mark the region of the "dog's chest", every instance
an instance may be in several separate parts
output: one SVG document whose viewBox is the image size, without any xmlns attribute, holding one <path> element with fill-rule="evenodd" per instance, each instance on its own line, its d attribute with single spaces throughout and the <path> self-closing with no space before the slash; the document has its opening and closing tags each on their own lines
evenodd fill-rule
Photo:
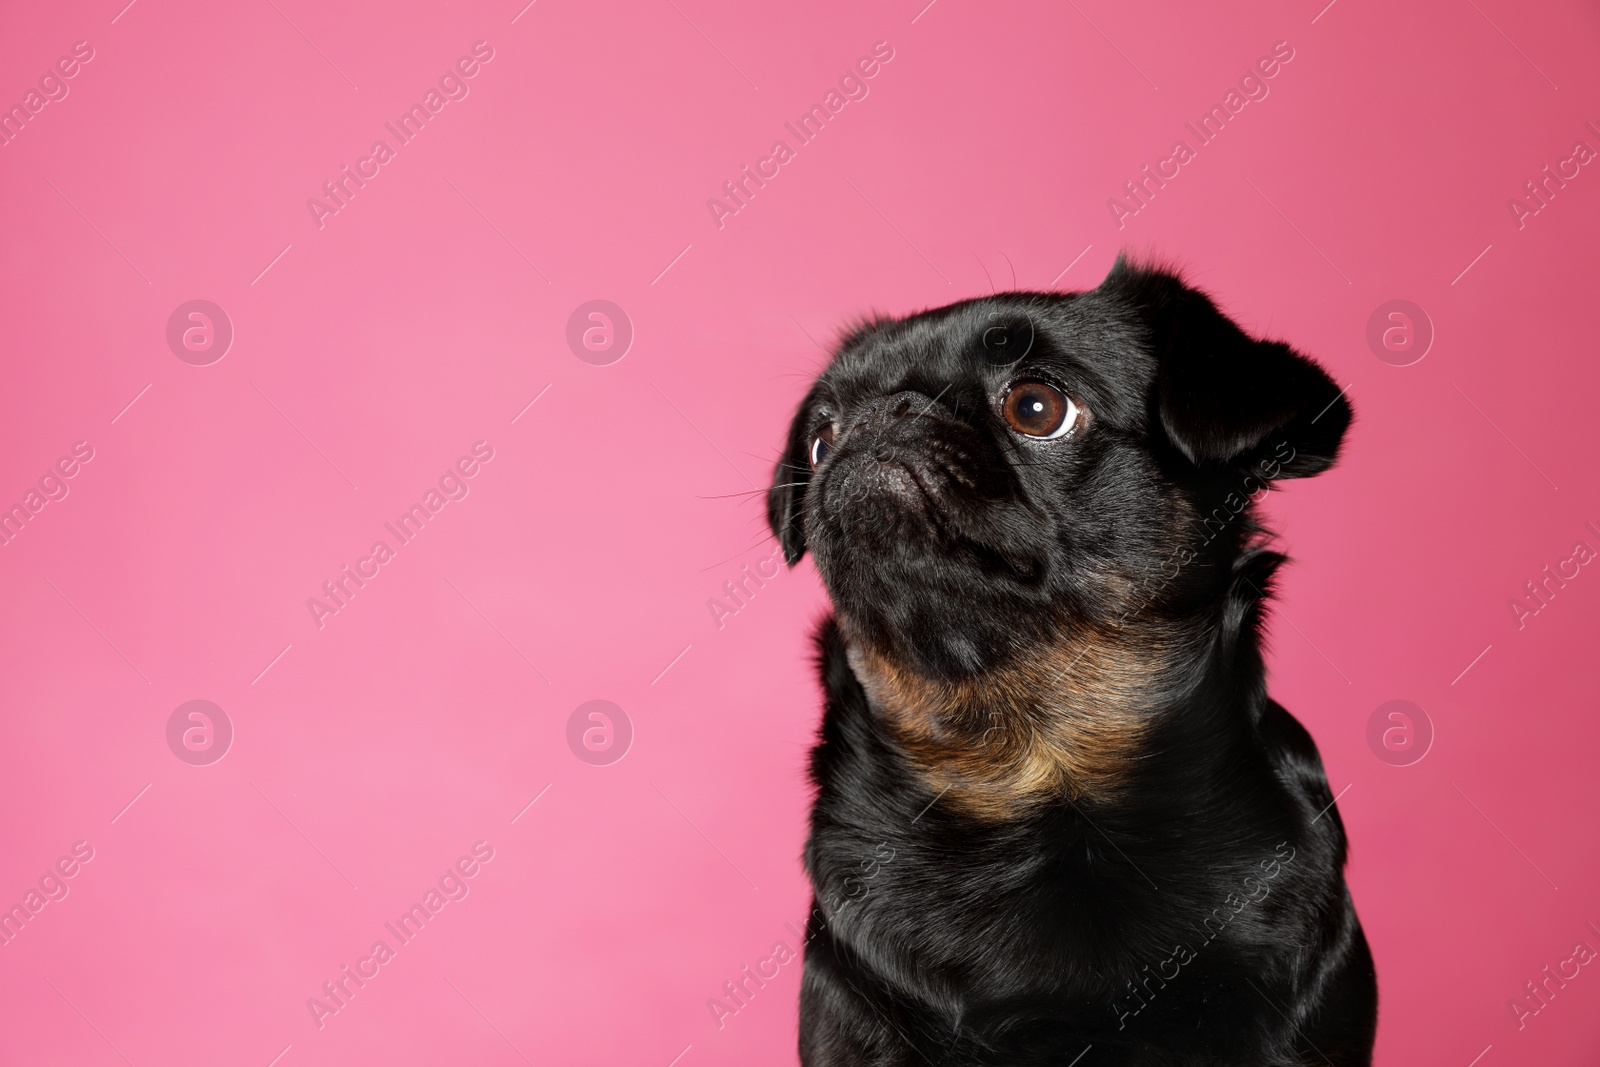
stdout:
<svg viewBox="0 0 1600 1067">
<path fill-rule="evenodd" d="M 905 992 L 936 1002 L 954 992 L 979 991 L 987 998 L 1054 996 L 1105 989 L 1105 982 L 1088 970 L 1086 931 L 1105 921 L 1097 901 L 1106 890 L 1063 862 L 1061 850 L 1068 846 L 993 827 L 976 835 L 950 834 L 946 821 L 929 815 L 899 831 L 887 821 L 863 833 L 865 826 L 815 830 L 807 855 L 816 894 L 814 925 L 851 949 L 869 968 Z M 1118 922 L 1131 920 L 1125 908 Z"/>
</svg>

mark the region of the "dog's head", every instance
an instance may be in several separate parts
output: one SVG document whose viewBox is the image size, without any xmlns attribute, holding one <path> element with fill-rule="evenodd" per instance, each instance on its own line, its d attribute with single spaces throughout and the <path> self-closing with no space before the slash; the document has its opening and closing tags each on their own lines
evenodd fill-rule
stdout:
<svg viewBox="0 0 1600 1067">
<path fill-rule="evenodd" d="M 1010 293 L 865 325 L 848 336 L 800 405 L 768 496 L 768 517 L 791 565 L 811 550 L 847 634 L 925 677 L 956 680 L 981 676 L 1074 626 L 1115 626 L 1128 617 L 1191 616 L 1217 600 L 1253 531 L 1249 506 L 1274 480 L 1318 474 L 1332 465 L 1352 413 L 1340 390 L 1319 367 L 1283 343 L 1251 339 L 1206 297 L 1170 273 L 1119 261 L 1097 290 L 1076 294 Z"/>
</svg>

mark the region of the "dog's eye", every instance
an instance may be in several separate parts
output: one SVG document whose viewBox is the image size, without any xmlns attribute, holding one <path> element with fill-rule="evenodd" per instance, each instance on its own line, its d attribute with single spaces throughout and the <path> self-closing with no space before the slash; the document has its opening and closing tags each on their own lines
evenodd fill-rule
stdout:
<svg viewBox="0 0 1600 1067">
<path fill-rule="evenodd" d="M 830 450 L 836 435 L 832 426 L 826 426 L 812 440 L 809 453 L 810 465 L 814 469 L 822 463 Z"/>
<path fill-rule="evenodd" d="M 1013 382 L 1001 402 L 1002 416 L 1010 428 L 1018 433 L 1035 438 L 1052 439 L 1064 436 L 1073 431 L 1079 420 L 1079 408 L 1068 396 L 1050 384 L 1035 380 Z"/>
</svg>

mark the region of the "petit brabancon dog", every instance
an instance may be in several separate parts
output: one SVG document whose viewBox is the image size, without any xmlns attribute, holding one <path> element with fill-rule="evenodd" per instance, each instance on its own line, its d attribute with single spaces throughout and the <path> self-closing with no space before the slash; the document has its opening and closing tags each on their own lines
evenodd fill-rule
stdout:
<svg viewBox="0 0 1600 1067">
<path fill-rule="evenodd" d="M 1377 1017 L 1374 966 L 1343 877 L 1346 837 L 1312 737 L 1266 690 L 1260 632 L 1274 572 L 1284 558 L 1272 550 L 1251 506 L 1278 480 L 1316 475 L 1333 465 L 1352 411 L 1325 372 L 1283 343 L 1255 340 L 1171 272 L 1119 260 L 1099 288 L 1078 294 L 1008 293 L 855 328 L 800 405 L 768 496 L 769 519 L 791 565 L 810 549 L 835 607 L 816 635 L 826 708 L 810 769 L 817 791 L 804 858 L 816 895 L 808 923 L 800 1012 L 800 1056 L 806 1065 L 1368 1065 Z"/>
</svg>

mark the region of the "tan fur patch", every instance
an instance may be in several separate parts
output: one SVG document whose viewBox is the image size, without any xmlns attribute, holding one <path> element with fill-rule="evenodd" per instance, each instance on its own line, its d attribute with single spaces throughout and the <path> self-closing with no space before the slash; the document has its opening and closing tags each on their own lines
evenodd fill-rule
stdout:
<svg viewBox="0 0 1600 1067">
<path fill-rule="evenodd" d="M 887 729 L 942 800 L 975 817 L 993 821 L 1016 818 L 1045 800 L 1113 794 L 1144 740 L 1148 694 L 1168 662 L 1170 645 L 1151 633 L 1098 627 L 1063 637 L 1008 666 L 973 679 L 950 682 L 919 676 L 878 652 L 851 642 L 848 660 Z"/>
</svg>

